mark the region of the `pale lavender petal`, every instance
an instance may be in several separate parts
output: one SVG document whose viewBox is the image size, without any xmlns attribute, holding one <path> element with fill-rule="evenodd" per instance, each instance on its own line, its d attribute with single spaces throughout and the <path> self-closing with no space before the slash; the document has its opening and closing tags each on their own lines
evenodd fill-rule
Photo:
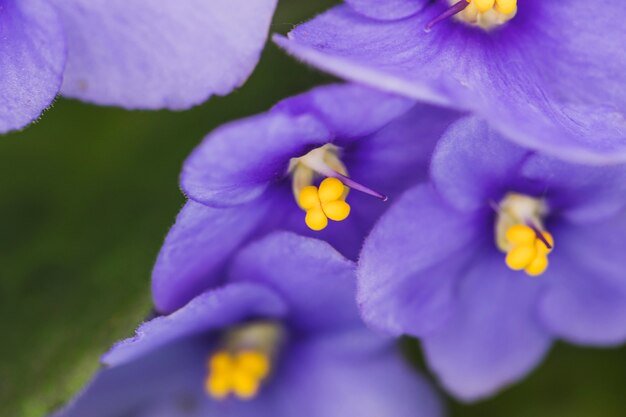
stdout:
<svg viewBox="0 0 626 417">
<path fill-rule="evenodd" d="M 154 0 L 53 0 L 65 28 L 68 45 L 68 63 L 61 92 L 66 96 L 104 105 L 114 105 L 132 109 L 185 109 L 204 101 L 214 94 L 224 95 L 243 84 L 255 67 L 267 38 L 270 23 L 277 0 L 190 0 L 182 1 Z"/>
<path fill-rule="evenodd" d="M 416 13 L 422 9 L 428 4 L 428 0 L 345 0 L 346 3 L 359 13 L 375 19 L 390 20 L 404 18 Z"/>
<path fill-rule="evenodd" d="M 626 206 L 626 168 L 624 164 L 600 167 L 568 163 L 540 155 L 533 155 L 524 164 L 520 174 L 525 178 L 540 184 L 546 184 L 542 193 L 548 200 L 551 210 L 557 213 L 559 217 L 578 223 L 598 221 L 614 215 Z"/>
<path fill-rule="evenodd" d="M 63 69 L 65 64 L 65 41 L 60 23 L 55 12 L 45 0 L 21 0 L 19 1 L 3 1 L 0 6 L 0 133 L 21 128 L 33 121 L 51 104 L 61 85 Z"/>
<path fill-rule="evenodd" d="M 622 343 L 626 340 L 626 254 L 626 212 L 621 212 L 616 216 L 608 218 L 600 222 L 578 225 L 568 223 L 559 225 L 554 231 L 557 246 L 550 256 L 550 266 L 544 278 L 550 285 L 541 301 L 541 314 L 546 324 L 554 334 L 571 342 L 586 345 L 614 345 Z"/>
<path fill-rule="evenodd" d="M 178 215 L 176 222 L 168 234 L 162 247 L 152 273 L 152 294 L 157 309 L 163 313 L 171 312 L 182 306 L 192 298 L 208 288 L 214 287 L 222 283 L 224 278 L 221 273 L 233 252 L 254 234 L 259 225 L 268 214 L 269 204 L 265 201 L 231 208 L 219 209 L 209 207 L 190 201 L 185 206 Z"/>
<path fill-rule="evenodd" d="M 522 378 L 541 361 L 551 344 L 551 336 L 537 319 L 536 304 L 543 283 L 518 272 L 509 270 L 504 263 L 503 257 L 492 244 L 487 244 L 472 264 L 468 266 L 456 290 L 455 308 L 449 320 L 436 331 L 422 340 L 428 364 L 437 375 L 444 387 L 457 397 L 467 401 L 475 400 L 491 395 L 506 386 Z"/>
<path fill-rule="evenodd" d="M 284 373 L 281 377 L 280 391 L 276 390 L 276 402 L 279 409 L 273 416 L 340 417 L 352 416 L 367 417 L 391 416 L 396 417 L 438 417 L 444 414 L 442 406 L 436 394 L 426 381 L 404 363 L 398 353 L 388 345 L 381 344 L 380 338 L 370 332 L 359 331 L 332 337 L 325 336 L 299 344 L 288 357 Z M 379 348 L 371 349 L 377 343 Z"/>
<path fill-rule="evenodd" d="M 354 299 L 356 283 L 355 265 L 340 254 L 327 243 L 317 239 L 309 238 L 286 232 L 276 232 L 258 241 L 254 242 L 242 250 L 233 262 L 233 268 L 230 273 L 230 282 L 253 282 L 265 285 L 279 293 L 289 307 L 289 320 L 294 326 L 307 331 L 315 331 L 355 327 L 361 324 Z"/>
<path fill-rule="evenodd" d="M 512 186 L 524 161 L 530 155 L 528 151 L 503 139 L 500 135 L 493 131 L 485 122 L 475 118 L 466 118 L 455 123 L 444 134 L 435 151 L 431 167 L 431 175 L 433 183 L 438 192 L 452 205 L 462 210 L 474 210 L 480 207 L 488 207 L 493 199 L 499 197 Z"/>
<path fill-rule="evenodd" d="M 484 230 L 479 214 L 462 213 L 452 208 L 427 185 L 420 185 L 410 190 L 397 201 L 379 221 L 366 241 L 359 260 L 357 300 L 360 306 L 364 320 L 373 327 L 396 335 L 406 334 L 421 336 L 433 330 L 445 320 L 453 307 L 456 278 L 473 258 L 481 240 L 480 233 Z"/>
<path fill-rule="evenodd" d="M 115 366 L 127 363 L 176 341 L 220 330 L 234 324 L 253 317 L 278 318 L 286 315 L 286 307 L 277 294 L 265 287 L 251 283 L 230 284 L 215 290 L 208 291 L 195 298 L 185 306 L 168 316 L 162 316 L 145 323 L 138 328 L 135 336 L 118 343 L 107 353 L 103 356 L 102 360 L 106 365 Z"/>
</svg>

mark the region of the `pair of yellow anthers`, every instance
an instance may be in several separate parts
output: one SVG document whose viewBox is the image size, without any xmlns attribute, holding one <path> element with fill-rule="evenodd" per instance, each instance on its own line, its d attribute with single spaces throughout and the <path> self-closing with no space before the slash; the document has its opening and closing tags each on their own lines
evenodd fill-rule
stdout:
<svg viewBox="0 0 626 417">
<path fill-rule="evenodd" d="M 472 12 L 474 7 L 476 9 L 475 11 L 479 13 L 485 13 L 493 9 L 499 13 L 507 15 L 512 13 L 516 11 L 517 7 L 517 0 L 466 0 L 469 4 L 467 7 L 469 8 L 468 12 Z"/>
<path fill-rule="evenodd" d="M 548 266 L 548 260 L 547 256 L 552 250 L 554 246 L 554 240 L 551 234 L 545 231 L 540 231 L 526 225 L 518 224 L 509 228 L 506 232 L 506 238 L 510 246 L 505 260 L 506 264 L 510 269 L 518 271 L 524 270 L 529 276 L 538 276 L 545 272 Z M 537 234 L 541 233 L 541 239 Z"/>
<path fill-rule="evenodd" d="M 220 400 L 225 398 L 232 394 L 240 399 L 246 400 L 254 397 L 258 392 L 261 384 L 268 375 L 270 371 L 270 359 L 263 353 L 251 350 L 234 353 L 226 351 L 220 351 L 211 356 L 208 363 L 209 373 L 205 383 L 205 387 L 206 391 L 212 398 Z"/>
<path fill-rule="evenodd" d="M 344 200 L 347 194 L 348 188 L 337 178 L 330 177 L 323 180 L 320 184 L 319 188 L 312 185 L 307 186 L 302 189 L 298 197 L 298 202 L 301 208 L 306 211 L 305 222 L 310 229 L 317 231 L 323 230 L 328 224 L 328 219 L 335 221 L 341 221 L 347 218 L 350 213 L 350 205 Z"/>
</svg>

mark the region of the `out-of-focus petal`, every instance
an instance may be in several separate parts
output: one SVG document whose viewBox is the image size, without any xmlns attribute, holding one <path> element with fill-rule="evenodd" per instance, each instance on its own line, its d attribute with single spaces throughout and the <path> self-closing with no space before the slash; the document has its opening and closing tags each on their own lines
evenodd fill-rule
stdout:
<svg viewBox="0 0 626 417">
<path fill-rule="evenodd" d="M 550 203 L 550 207 L 560 218 L 564 218 L 577 223 L 597 221 L 614 215 L 626 206 L 626 165 L 624 164 L 602 167 L 588 166 L 568 163 L 540 155 L 533 155 L 524 163 L 521 173 L 525 178 L 540 184 L 547 184 L 543 191 L 544 195 Z"/>
<path fill-rule="evenodd" d="M 241 85 L 248 77 L 257 63 L 266 39 L 277 0 L 188 0 L 184 1 L 150 0 L 53 0 L 65 28 L 68 46 L 68 63 L 61 92 L 66 96 L 104 105 L 114 105 L 132 109 L 185 109 L 204 101 L 213 94 L 224 95 Z"/>
<path fill-rule="evenodd" d="M 233 251 L 250 238 L 268 213 L 269 205 L 266 201 L 229 208 L 219 209 L 208 207 L 190 200 L 180 212 L 161 249 L 152 273 L 152 294 L 157 309 L 163 313 L 172 312 L 206 289 L 221 284 L 224 278 L 221 273 Z"/>
<path fill-rule="evenodd" d="M 55 413 L 50 417 L 110 417 L 115 416 L 168 417 L 199 416 L 190 412 L 189 405 L 196 407 L 206 401 L 202 389 L 206 375 L 205 362 L 212 346 L 204 339 L 190 338 L 172 344 L 164 348 L 145 355 L 130 363 L 100 370 L 89 384 L 75 399 L 62 409 Z M 168 409 L 168 414 L 158 414 Z"/>
<path fill-rule="evenodd" d="M 21 128 L 33 121 L 51 104 L 61 85 L 65 60 L 65 41 L 60 23 L 54 11 L 45 0 L 24 0 L 22 1 L 3 1 L 0 8 L 0 133 Z"/>
<path fill-rule="evenodd" d="M 428 0 L 345 0 L 346 3 L 359 13 L 374 19 L 389 20 L 404 18 L 416 13 L 422 9 L 428 4 Z"/>
<path fill-rule="evenodd" d="M 280 317 L 286 313 L 286 306 L 277 294 L 265 287 L 251 283 L 230 284 L 215 290 L 208 291 L 195 298 L 184 307 L 167 316 L 162 316 L 145 323 L 138 328 L 135 336 L 118 343 L 107 353 L 102 358 L 103 363 L 110 365 L 119 365 L 128 362 L 168 344 L 184 338 L 222 329 L 252 317 L 261 317 L 265 318 Z"/>
<path fill-rule="evenodd" d="M 291 352 L 285 367 L 285 372 L 281 377 L 280 391 L 275 390 L 277 405 L 280 411 L 272 415 L 319 417 L 343 417 L 348 416 L 371 417 L 389 416 L 400 417 L 438 417 L 444 414 L 436 394 L 426 381 L 404 363 L 398 353 L 387 344 L 375 349 L 370 348 L 381 338 L 369 332 L 360 331 L 352 334 L 343 334 L 337 337 L 324 336 L 300 344 Z"/>
<path fill-rule="evenodd" d="M 289 306 L 289 321 L 299 328 L 311 331 L 334 330 L 361 325 L 355 301 L 356 276 L 354 263 L 346 259 L 327 243 L 321 240 L 309 238 L 286 232 L 276 232 L 259 241 L 253 242 L 241 251 L 233 262 L 233 268 L 230 273 L 230 280 L 236 282 L 253 282 L 263 284 L 275 290 Z"/>
<path fill-rule="evenodd" d="M 466 118 L 455 123 L 447 130 L 435 151 L 431 167 L 432 180 L 437 191 L 452 205 L 462 210 L 474 210 L 480 207 L 490 206 L 490 199 L 499 197 L 505 190 L 513 185 L 512 180 L 517 177 L 522 163 L 530 152 L 503 139 L 500 135 L 496 133 L 484 122 L 475 118 Z"/>
<path fill-rule="evenodd" d="M 536 304 L 543 282 L 508 269 L 494 247 L 484 246 L 482 256 L 469 266 L 456 289 L 455 310 L 444 325 L 422 341 L 428 363 L 448 391 L 464 400 L 474 400 L 490 395 L 523 377 L 539 363 L 551 344 L 551 336 L 542 326 L 536 315 Z"/>
<path fill-rule="evenodd" d="M 478 215 L 458 212 L 449 206 L 428 185 L 420 185 L 410 190 L 398 200 L 380 220 L 366 241 L 359 260 L 358 281 L 358 301 L 364 319 L 369 325 L 396 335 L 407 334 L 418 336 L 428 333 L 444 321 L 453 308 L 455 279 L 470 263 L 479 245 L 476 241 L 480 238 L 479 233 L 484 229 Z"/>
<path fill-rule="evenodd" d="M 291 158 L 302 156 L 312 149 L 328 143 L 346 144 L 372 133 L 411 108 L 413 101 L 355 85 L 332 85 L 318 88 L 282 102 L 266 113 L 231 123 L 220 128 L 208 136 L 186 161 L 181 180 L 183 190 L 190 198 L 209 205 L 220 206 L 236 204 L 252 200 L 262 193 L 270 182 L 281 178 L 286 174 Z"/>
<path fill-rule="evenodd" d="M 626 212 L 622 212 L 617 215 L 595 223 L 581 225 L 565 224 L 555 227 L 555 238 L 558 245 L 550 256 L 551 264 L 545 275 L 540 278 L 550 284 L 541 300 L 540 311 L 545 323 L 556 335 L 574 343 L 589 345 L 610 345 L 622 343 L 626 340 L 626 258 Z"/>
</svg>

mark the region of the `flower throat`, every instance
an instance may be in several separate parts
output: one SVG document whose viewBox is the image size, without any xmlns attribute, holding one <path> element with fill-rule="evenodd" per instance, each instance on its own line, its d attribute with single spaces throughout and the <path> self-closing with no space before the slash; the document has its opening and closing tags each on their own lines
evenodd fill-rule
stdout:
<svg viewBox="0 0 626 417">
<path fill-rule="evenodd" d="M 305 223 L 311 230 L 320 231 L 327 227 L 329 219 L 335 221 L 343 221 L 349 216 L 351 209 L 350 205 L 345 201 L 350 188 L 360 191 L 385 201 L 387 197 L 349 178 L 347 170 L 339 157 L 339 148 L 333 145 L 328 144 L 312 150 L 302 157 L 294 158 L 290 161 L 289 172 L 292 177 L 292 188 L 295 199 L 299 206 L 306 212 Z M 316 176 L 327 177 L 322 180 L 318 187 L 313 184 Z"/>
</svg>

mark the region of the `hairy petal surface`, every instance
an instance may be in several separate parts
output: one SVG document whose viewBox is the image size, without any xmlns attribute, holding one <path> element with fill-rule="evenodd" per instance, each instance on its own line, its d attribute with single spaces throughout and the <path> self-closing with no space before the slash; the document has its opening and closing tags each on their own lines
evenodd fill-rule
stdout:
<svg viewBox="0 0 626 417">
<path fill-rule="evenodd" d="M 232 254 L 236 249 L 251 237 L 268 212 L 270 206 L 262 202 L 220 209 L 205 206 L 190 200 L 180 212 L 161 249 L 152 273 L 152 295 L 157 309 L 163 313 L 171 312 L 182 306 L 204 290 L 221 284 L 224 278 L 221 274 Z"/>
<path fill-rule="evenodd" d="M 359 261 L 357 298 L 364 320 L 371 326 L 396 335 L 406 334 L 420 336 L 433 330 L 444 321 L 453 308 L 455 277 L 462 272 L 475 253 L 472 249 L 477 236 L 482 229 L 477 215 L 462 213 L 453 209 L 427 185 L 419 185 L 403 195 L 380 220 L 366 241 Z"/>
<path fill-rule="evenodd" d="M 434 3 L 423 11 L 405 19 L 390 21 L 370 19 L 345 6 L 339 6 L 292 31 L 287 39 L 276 35 L 275 41 L 289 52 L 305 61 L 342 77 L 419 99 L 474 112 L 510 139 L 520 144 L 579 162 L 600 163 L 626 161 L 626 88 L 624 68 L 626 61 L 619 42 L 623 30 L 619 17 L 626 13 L 626 4 L 618 1 L 605 2 L 601 8 L 585 0 L 562 2 L 528 0 L 521 5 L 515 18 L 501 28 L 487 33 L 449 19 L 426 33 L 423 27 L 443 10 L 446 2 Z"/>
<path fill-rule="evenodd" d="M 66 96 L 104 105 L 114 105 L 132 109 L 185 109 L 202 102 L 212 95 L 224 95 L 244 83 L 257 63 L 266 40 L 271 20 L 277 0 L 187 0 L 182 2 L 162 0 L 53 0 L 65 27 L 68 46 L 68 63 L 61 92 Z"/>
<path fill-rule="evenodd" d="M 22 0 L 18 1 L 1 1 L 0 7 L 0 133 L 21 128 L 33 121 L 51 104 L 61 85 L 65 60 L 65 41 L 60 23 L 56 14 L 46 1 L 38 0 Z"/>
</svg>

